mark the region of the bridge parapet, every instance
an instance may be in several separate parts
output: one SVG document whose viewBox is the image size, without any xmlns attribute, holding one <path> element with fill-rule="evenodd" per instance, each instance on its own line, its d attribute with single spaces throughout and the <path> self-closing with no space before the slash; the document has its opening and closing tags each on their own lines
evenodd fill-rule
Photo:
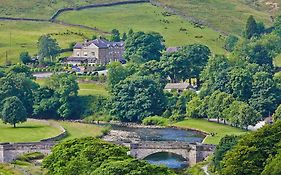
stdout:
<svg viewBox="0 0 281 175">
<path fill-rule="evenodd" d="M 146 142 L 141 142 L 133 144 L 130 145 L 130 155 L 138 159 L 144 159 L 148 156 L 157 153 L 164 152 L 173 153 L 181 156 L 185 159 L 186 159 L 189 164 L 193 165 L 203 160 L 215 151 L 215 145 L 211 145 L 198 143 L 192 143 L 172 141 L 152 142 L 154 141 L 144 141 Z"/>
</svg>

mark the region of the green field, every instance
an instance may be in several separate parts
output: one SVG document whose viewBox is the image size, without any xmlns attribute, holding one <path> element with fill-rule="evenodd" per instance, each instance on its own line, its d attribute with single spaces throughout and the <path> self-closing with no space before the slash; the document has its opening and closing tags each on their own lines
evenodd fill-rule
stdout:
<svg viewBox="0 0 281 175">
<path fill-rule="evenodd" d="M 12 165 L 5 164 L 1 164 L 0 162 L 0 175 L 21 175 L 21 172 L 18 171 L 13 168 Z"/>
<path fill-rule="evenodd" d="M 182 18 L 176 15 L 168 16 L 163 15 L 164 11 L 161 7 L 157 7 L 147 3 L 142 4 L 126 5 L 122 5 L 111 7 L 103 7 L 92 9 L 88 9 L 80 11 L 67 12 L 61 15 L 58 19 L 69 23 L 80 24 L 98 28 L 104 31 L 110 31 L 115 28 L 122 32 L 126 32 L 131 28 L 135 31 L 141 31 L 150 32 L 152 31 L 161 33 L 164 37 L 167 46 L 178 46 L 196 43 L 200 43 L 208 45 L 215 53 L 224 53 L 224 49 L 222 49 L 223 39 L 219 38 L 220 34 L 211 29 L 207 28 L 202 29 L 193 25 Z M 181 28 L 187 31 L 180 31 Z"/>
<path fill-rule="evenodd" d="M 79 83 L 79 90 L 78 94 L 81 96 L 90 95 L 94 95 L 109 96 L 109 94 L 104 84 L 94 83 Z"/>
<path fill-rule="evenodd" d="M 102 3 L 106 3 L 123 1 L 125 0 L 78 0 L 80 1 L 72 0 L 51 0 L 53 1 L 47 0 L 20 0 L 22 1 L 16 0 L 1 0 L 0 3 L 0 16 L 15 17 L 41 18 L 48 19 L 58 10 L 58 9 L 68 7 L 75 7 L 83 5 Z"/>
<path fill-rule="evenodd" d="M 238 135 L 245 134 L 246 132 L 246 131 L 236 128 L 226 125 L 216 123 L 212 122 L 208 122 L 207 120 L 201 119 L 188 119 L 174 124 L 174 126 L 185 128 L 190 128 L 200 130 L 209 133 L 215 133 L 215 135 L 213 136 L 207 136 L 207 137 L 204 142 L 204 143 L 209 144 L 218 144 L 221 138 L 222 138 L 226 135 Z"/>
<path fill-rule="evenodd" d="M 32 142 L 39 141 L 42 139 L 44 139 L 58 135 L 62 132 L 60 130 L 58 127 L 52 126 L 48 123 L 39 121 L 28 121 L 22 124 L 18 124 L 17 127 L 18 128 L 14 128 L 10 125 L 3 124 L 1 120 L 0 123 L 0 142 Z"/>
<path fill-rule="evenodd" d="M 56 123 L 60 124 L 66 130 L 68 134 L 66 138 L 62 139 L 65 140 L 67 140 L 76 138 L 87 137 L 96 137 L 101 135 L 102 134 L 102 130 L 103 128 L 99 126 L 90 124 L 86 124 L 71 122 L 61 121 Z"/>
<path fill-rule="evenodd" d="M 6 58 L 6 51 L 8 59 L 14 63 L 19 61 L 19 54 L 24 51 L 28 51 L 32 56 L 37 53 L 37 42 L 40 36 L 46 34 L 53 34 L 52 36 L 57 40 L 61 48 L 68 48 L 70 43 L 78 41 L 82 41 L 86 37 L 90 37 L 95 34 L 97 34 L 96 32 L 76 27 L 67 27 L 62 25 L 45 22 L 30 22 L 0 21 L 0 65 L 4 65 Z M 83 36 L 75 34 L 73 33 L 79 33 L 83 34 Z"/>
<path fill-rule="evenodd" d="M 200 19 L 214 28 L 227 32 L 236 34 L 241 35 L 242 31 L 244 28 L 247 18 L 251 15 L 255 16 L 257 20 L 265 22 L 266 24 L 270 24 L 271 22 L 270 16 L 275 16 L 280 13 L 280 8 L 275 10 L 270 10 L 270 6 L 265 4 L 268 2 L 275 2 L 279 3 L 279 7 L 281 4 L 280 0 L 271 1 L 267 0 L 156 0 L 164 5 L 171 8 L 175 10 L 181 14 L 195 19 Z"/>
</svg>

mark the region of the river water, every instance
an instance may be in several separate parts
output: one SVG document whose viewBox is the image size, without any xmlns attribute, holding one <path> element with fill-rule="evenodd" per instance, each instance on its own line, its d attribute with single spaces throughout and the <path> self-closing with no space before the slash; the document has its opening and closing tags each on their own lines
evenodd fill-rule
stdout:
<svg viewBox="0 0 281 175">
<path fill-rule="evenodd" d="M 155 129 L 147 128 L 131 128 L 127 127 L 113 126 L 113 130 L 118 130 L 132 132 L 136 133 L 140 138 L 143 141 L 178 141 L 192 143 L 198 142 L 202 142 L 205 136 L 198 132 L 189 130 L 184 130 L 173 128 L 159 128 Z M 171 153 L 163 152 L 159 153 L 153 154 L 145 158 L 145 160 L 152 164 L 159 165 L 164 165 L 170 168 L 176 169 L 180 169 L 185 168 L 188 166 L 188 161 L 183 158 L 182 156 Z"/>
</svg>

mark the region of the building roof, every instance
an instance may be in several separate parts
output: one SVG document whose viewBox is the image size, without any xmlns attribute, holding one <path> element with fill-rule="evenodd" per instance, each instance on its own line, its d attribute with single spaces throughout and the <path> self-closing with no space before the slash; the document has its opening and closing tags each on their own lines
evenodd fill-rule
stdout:
<svg viewBox="0 0 281 175">
<path fill-rule="evenodd" d="M 97 59 L 94 57 L 69 57 L 65 60 L 68 61 L 86 61 L 94 59 Z"/>
<path fill-rule="evenodd" d="M 178 51 L 180 48 L 181 47 L 170 47 L 166 49 L 166 52 L 170 52 L 169 53 Z"/>
<path fill-rule="evenodd" d="M 165 87 L 164 89 L 171 89 L 182 90 L 192 88 L 190 89 L 195 89 L 193 86 L 188 83 L 168 83 Z"/>
<path fill-rule="evenodd" d="M 92 44 L 96 45 L 99 48 L 117 47 L 122 47 L 124 46 L 124 42 L 123 41 L 119 42 L 112 42 L 102 39 L 94 39 L 96 40 L 87 41 L 82 44 L 77 43 L 75 46 L 77 45 L 77 48 L 90 46 Z"/>
</svg>

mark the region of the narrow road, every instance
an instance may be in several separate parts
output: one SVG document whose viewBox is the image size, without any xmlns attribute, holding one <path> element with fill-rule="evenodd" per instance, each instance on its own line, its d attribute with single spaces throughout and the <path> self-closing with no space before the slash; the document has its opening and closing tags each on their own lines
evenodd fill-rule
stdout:
<svg viewBox="0 0 281 175">
<path fill-rule="evenodd" d="M 203 172 L 204 170 L 205 175 L 210 175 L 208 172 L 208 168 L 209 164 L 208 164 L 202 167 Z"/>
</svg>

